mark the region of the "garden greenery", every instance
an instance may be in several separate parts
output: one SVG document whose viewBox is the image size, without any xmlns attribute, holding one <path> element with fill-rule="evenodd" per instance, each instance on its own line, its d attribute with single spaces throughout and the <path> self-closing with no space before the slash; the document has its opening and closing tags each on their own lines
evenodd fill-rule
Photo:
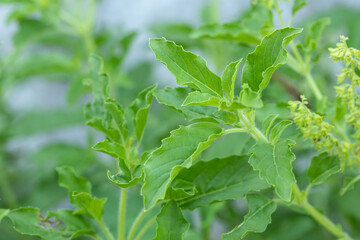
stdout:
<svg viewBox="0 0 360 240">
<path fill-rule="evenodd" d="M 287 24 L 283 18 L 278 0 L 252 1 L 249 10 L 234 22 L 220 23 L 215 12 L 218 2 L 212 1 L 203 10 L 203 25 L 195 28 L 179 24 L 158 25 L 149 29 L 160 38 L 151 38 L 149 44 L 154 56 L 176 79 L 177 87 L 161 86 L 144 79 L 150 74 L 132 77 L 136 71 L 145 71 L 143 63 L 130 74 L 121 65 L 136 33 L 121 33 L 121 38 L 111 35 L 112 31 L 96 33 L 93 28 L 97 1 L 78 1 L 74 11 L 68 1 L 7 1 L 17 5 L 9 19 L 18 23 L 19 28 L 14 38 L 14 51 L 2 61 L 1 87 L 3 92 L 9 83 L 20 82 L 32 76 L 55 79 L 69 78 L 70 84 L 67 97 L 69 103 L 79 107 L 79 99 L 90 93 L 93 100 L 85 106 L 85 120 L 80 119 L 93 129 L 89 134 L 89 143 L 93 143 L 95 134 L 103 139 L 94 144 L 92 150 L 61 144 L 40 151 L 48 159 L 50 155 L 65 151 L 55 162 L 59 186 L 67 190 L 68 196 L 67 209 L 29 201 L 20 205 L 7 180 L 10 174 L 5 171 L 8 157 L 6 142 L 15 135 L 7 127 L 17 123 L 5 103 L 1 105 L 2 126 L 1 187 L 2 194 L 0 214 L 8 239 L 17 235 L 8 229 L 12 226 L 18 233 L 47 240 L 59 239 L 99 239 L 114 240 L 215 239 L 211 227 L 220 221 L 224 227 L 221 240 L 250 239 L 356 239 L 359 235 L 360 213 L 356 210 L 360 191 L 355 185 L 359 178 L 360 154 L 360 100 L 358 95 L 360 82 L 360 50 L 347 44 L 348 37 L 340 36 L 340 43 L 331 42 L 325 43 L 322 37 L 327 26 L 331 27 L 330 18 L 320 18 L 298 27 L 292 27 L 293 18 L 307 3 L 303 0 L 285 1 L 283 6 L 290 8 L 291 16 Z M 189 51 L 188 48 L 197 48 L 217 70 L 212 71 L 204 58 Z M 341 61 L 342 69 L 335 65 L 320 66 L 321 60 L 331 58 L 334 62 Z M 58 127 L 67 112 L 55 112 L 58 119 L 50 129 Z M 49 57 L 38 49 L 45 45 L 50 48 L 56 46 Z M 116 195 L 120 189 L 118 199 L 112 195 L 108 203 L 105 197 L 108 191 Z M 111 163 L 100 161 L 106 154 L 112 159 Z M 79 10 L 85 6 L 88 14 L 80 15 Z M 62 162 L 61 158 L 72 152 L 73 156 Z M 108 183 L 96 183 L 103 180 L 107 170 Z M 337 83 L 329 83 L 338 71 Z M 276 28 L 273 22 L 277 18 L 282 26 Z M 135 86 L 133 80 L 146 82 Z M 88 158 L 81 163 L 75 158 Z M 95 156 L 93 150 L 103 153 Z M 37 207 L 28 207 L 29 202 Z"/>
</svg>

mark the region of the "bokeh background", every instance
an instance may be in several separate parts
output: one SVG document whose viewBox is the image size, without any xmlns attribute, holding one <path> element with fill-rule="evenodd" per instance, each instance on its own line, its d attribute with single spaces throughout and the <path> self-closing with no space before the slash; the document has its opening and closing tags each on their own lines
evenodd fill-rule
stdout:
<svg viewBox="0 0 360 240">
<path fill-rule="evenodd" d="M 159 87 L 175 85 L 175 79 L 162 64 L 156 61 L 148 46 L 148 38 L 153 37 L 164 37 L 182 44 L 187 49 L 204 56 L 210 66 L 215 72 L 220 73 L 225 64 L 251 51 L 252 47 L 241 47 L 235 51 L 238 55 L 232 53 L 232 45 L 227 49 L 215 49 L 210 40 L 204 40 L 200 44 L 190 37 L 191 31 L 204 23 L 211 21 L 228 22 L 236 20 L 249 9 L 250 3 L 246 0 L 221 0 L 217 1 L 197 0 L 135 0 L 131 1 L 115 0 L 98 1 L 94 9 L 93 25 L 90 31 L 95 48 L 86 48 L 83 37 L 71 27 L 59 25 L 56 15 L 46 8 L 28 10 L 30 3 L 39 1 L 9 1 L 0 0 L 0 34 L 1 83 L 0 124 L 1 178 L 6 178 L 8 182 L 2 184 L 0 194 L 0 208 L 22 206 L 37 206 L 45 211 L 69 205 L 66 191 L 57 186 L 56 166 L 65 164 L 73 166 L 82 174 L 90 178 L 94 186 L 94 190 L 99 197 L 109 197 L 105 212 L 106 220 L 113 229 L 116 223 L 112 215 L 111 206 L 117 206 L 118 188 L 109 183 L 106 176 L 106 170 L 114 168 L 114 161 L 103 155 L 94 153 L 89 147 L 104 137 L 86 127 L 83 109 L 86 103 L 92 99 L 88 89 L 82 87 L 82 82 L 88 72 L 87 57 L 92 50 L 103 57 L 113 80 L 111 93 L 127 106 L 141 89 L 154 83 L 159 83 Z M 340 33 L 350 37 L 349 45 L 360 48 L 360 34 L 358 30 L 360 22 L 360 0 L 310 0 L 307 6 L 300 10 L 294 20 L 294 26 L 302 26 L 314 19 L 329 17 L 332 22 L 327 30 L 319 48 L 324 49 L 337 43 Z M 168 135 L 169 131 L 186 122 L 180 114 L 154 103 L 149 119 L 143 149 L 148 150 L 160 145 L 160 140 Z M 92 10 L 88 6 L 89 0 L 79 0 L 79 4 L 72 1 L 64 1 L 68 11 L 76 15 L 80 24 Z M 325 76 L 320 84 L 325 88 L 328 83 L 334 81 L 338 65 L 329 73 L 324 71 L 332 62 L 325 53 L 320 59 L 316 75 Z M 0 228 L 0 239 L 22 239 L 12 230 L 8 220 Z M 130 219 L 135 217 L 136 213 L 141 207 L 141 199 L 137 197 L 138 192 L 134 191 L 131 197 L 132 207 L 129 211 Z M 61 36 L 56 43 L 57 34 L 52 40 L 41 40 L 43 31 L 55 32 L 63 28 L 70 36 Z M 224 223 L 217 220 L 212 229 L 212 239 L 219 239 L 219 234 L 227 228 Z M 280 3 L 286 21 L 290 16 L 290 4 L 284 1 Z M 306 86 L 297 80 L 292 83 L 302 92 L 306 91 Z M 304 231 L 314 231 L 308 223 L 304 219 Z M 236 203 L 235 209 L 242 211 L 242 202 Z M 349 211 L 351 215 L 360 216 L 359 210 Z M 5 191 L 11 191 L 11 198 L 4 197 Z M 280 26 L 279 21 L 274 14 L 275 25 Z M 209 3 L 217 7 L 209 11 Z M 28 21 L 23 19 L 35 19 L 41 23 Z M 196 220 L 198 212 L 192 213 Z M 212 150 L 211 154 L 216 155 L 216 150 Z M 283 97 L 285 102 L 290 97 Z M 277 239 L 291 239 L 278 237 Z"/>
</svg>

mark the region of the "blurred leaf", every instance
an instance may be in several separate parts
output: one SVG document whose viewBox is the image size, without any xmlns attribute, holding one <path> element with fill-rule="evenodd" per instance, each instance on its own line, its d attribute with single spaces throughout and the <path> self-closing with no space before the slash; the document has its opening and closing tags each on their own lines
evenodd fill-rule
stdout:
<svg viewBox="0 0 360 240">
<path fill-rule="evenodd" d="M 323 34 L 323 32 L 327 25 L 328 25 L 331 23 L 330 18 L 324 18 L 317 21 L 311 25 L 306 37 L 305 47 L 306 47 L 309 54 L 314 50 L 317 48 L 317 44 Z"/>
<path fill-rule="evenodd" d="M 196 189 L 196 191 L 194 195 L 179 201 L 179 206 L 182 208 L 187 208 L 192 209 L 210 204 L 216 202 L 244 198 L 248 192 L 259 191 L 269 187 L 268 184 L 260 179 L 258 173 L 252 170 L 251 166 L 246 161 L 248 156 L 229 156 L 231 157 L 220 159 L 215 159 L 205 162 L 199 162 L 187 169 L 181 170 L 176 179 L 185 182 L 192 183 Z"/>
<path fill-rule="evenodd" d="M 305 0 L 294 0 L 292 11 L 293 16 L 294 15 L 302 8 L 307 5 L 307 1 Z"/>
<path fill-rule="evenodd" d="M 14 121 L 12 126 L 9 130 L 12 136 L 17 136 L 28 135 L 45 132 L 58 129 L 68 126 L 83 123 L 84 119 L 83 112 L 79 109 L 54 109 L 56 110 L 38 111 L 33 111 L 26 114 L 22 116 Z"/>
<path fill-rule="evenodd" d="M 358 182 L 360 180 L 360 176 L 355 176 L 357 177 L 349 178 L 345 178 L 344 184 L 340 190 L 340 194 L 341 196 L 345 194 L 348 191 L 353 189 L 356 182 Z"/>
<path fill-rule="evenodd" d="M 328 153 L 324 152 L 312 158 L 310 168 L 309 166 L 308 172 L 307 174 L 310 180 L 311 184 L 319 184 L 323 183 L 326 179 L 332 175 L 337 173 L 340 172 L 340 162 L 337 156 L 330 156 Z"/>
<path fill-rule="evenodd" d="M 186 220 L 183 215 L 180 208 L 176 204 L 175 202 L 171 201 L 163 206 L 161 211 L 156 219 L 158 225 L 156 237 L 152 240 L 161 240 L 165 239 L 174 240 L 183 239 L 184 234 L 188 229 L 190 224 Z"/>
<path fill-rule="evenodd" d="M 190 167 L 194 159 L 216 139 L 223 135 L 223 129 L 212 123 L 194 123 L 194 124 L 184 127 L 183 126 L 171 132 L 171 136 L 162 140 L 162 145 L 152 153 L 145 164 L 144 171 L 145 173 L 144 184 L 142 188 L 142 194 L 144 197 L 144 204 L 146 209 L 148 209 L 155 205 L 157 201 L 163 199 L 170 184 L 182 168 Z"/>
<path fill-rule="evenodd" d="M 78 176 L 72 168 L 67 166 L 63 166 L 61 167 L 57 167 L 56 169 L 59 175 L 59 186 L 66 188 L 71 196 L 73 192 L 82 192 L 91 193 L 91 186 L 87 179 L 82 177 Z"/>
<path fill-rule="evenodd" d="M 44 239 L 52 239 L 56 240 L 69 239 L 69 240 L 75 237 L 83 235 L 88 235 L 94 233 L 90 227 L 81 216 L 72 214 L 74 213 L 70 210 L 59 210 L 59 212 L 49 212 L 48 216 L 45 218 L 41 216 L 39 209 L 35 208 L 27 207 L 28 208 L 19 208 L 11 211 L 8 216 L 10 218 L 14 225 L 15 230 L 23 234 L 29 235 L 37 237 Z M 56 219 L 52 220 L 53 216 Z"/>
<path fill-rule="evenodd" d="M 261 141 L 259 141 L 248 151 L 251 155 L 249 162 L 255 170 L 260 172 L 260 178 L 265 180 L 274 187 L 276 192 L 279 197 L 285 201 L 290 201 L 292 193 L 292 186 L 296 181 L 292 169 L 292 163 L 295 159 L 295 155 L 291 151 L 291 147 L 295 144 L 289 140 L 280 140 L 273 144 Z"/>
<path fill-rule="evenodd" d="M 250 194 L 246 196 L 249 208 L 249 212 L 244 218 L 243 222 L 228 233 L 222 235 L 222 240 L 234 240 L 243 239 L 248 233 L 253 232 L 260 233 L 265 231 L 267 227 L 271 222 L 271 215 L 276 209 L 276 203 L 261 195 Z"/>
<path fill-rule="evenodd" d="M 208 93 L 215 96 L 222 96 L 221 81 L 219 77 L 209 70 L 205 61 L 202 57 L 196 55 L 190 52 L 186 52 L 182 47 L 177 45 L 173 42 L 168 41 L 163 38 L 161 39 L 150 39 L 150 47 L 155 54 L 157 59 L 165 65 L 166 65 L 170 72 L 172 72 L 176 78 L 177 83 L 180 85 L 188 85 L 196 88 L 200 90 L 205 93 Z"/>
<path fill-rule="evenodd" d="M 1 220 L 5 217 L 10 213 L 10 210 L 8 209 L 0 209 L 0 222 L 1 224 Z"/>
</svg>

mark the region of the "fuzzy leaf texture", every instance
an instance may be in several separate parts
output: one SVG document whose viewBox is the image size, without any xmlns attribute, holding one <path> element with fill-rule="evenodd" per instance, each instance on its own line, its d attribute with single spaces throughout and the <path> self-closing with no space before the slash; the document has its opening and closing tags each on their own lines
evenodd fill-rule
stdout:
<svg viewBox="0 0 360 240">
<path fill-rule="evenodd" d="M 244 239 L 245 235 L 251 232 L 261 233 L 265 231 L 267 227 L 271 222 L 271 215 L 276 209 L 276 203 L 269 199 L 261 195 L 249 194 L 247 197 L 248 206 L 249 210 L 248 214 L 244 217 L 244 221 L 228 233 L 222 235 L 222 240 L 235 240 Z"/>
<path fill-rule="evenodd" d="M 46 218 L 42 217 L 39 209 L 30 207 L 25 207 L 23 208 L 19 208 L 11 211 L 8 216 L 14 224 L 14 229 L 20 233 L 31 236 L 38 237 L 45 240 L 69 240 L 82 235 L 90 235 L 94 232 L 82 216 L 74 214 L 72 210 L 60 210 L 57 212 L 48 212 L 48 216 Z"/>
<path fill-rule="evenodd" d="M 323 183 L 326 179 L 332 175 L 337 173 L 340 172 L 340 162 L 339 158 L 335 156 L 330 156 L 328 153 L 324 152 L 320 154 L 319 155 L 312 158 L 310 166 L 307 173 L 311 183 L 314 184 L 319 184 Z"/>
<path fill-rule="evenodd" d="M 161 211 L 156 219 L 157 225 L 156 237 L 152 240 L 178 240 L 183 239 L 184 232 L 186 232 L 190 225 L 186 220 L 183 215 L 180 208 L 176 204 L 175 202 L 171 201 L 162 207 Z"/>
<path fill-rule="evenodd" d="M 190 168 L 181 170 L 176 179 L 193 185 L 196 189 L 196 194 L 180 201 L 179 202 L 180 207 L 192 209 L 210 204 L 215 202 L 236 199 L 243 199 L 248 192 L 259 191 L 270 186 L 264 181 L 260 179 L 258 173 L 252 170 L 251 166 L 247 162 L 247 156 L 231 156 L 223 159 L 215 159 L 205 162 L 199 162 L 191 167 Z"/>
<path fill-rule="evenodd" d="M 223 129 L 212 123 L 195 123 L 185 127 L 182 126 L 178 129 L 171 132 L 171 136 L 163 140 L 161 147 L 155 150 L 151 155 L 145 164 L 144 169 L 145 174 L 144 183 L 142 190 L 142 194 L 144 197 L 144 204 L 146 209 L 151 208 L 159 200 L 164 199 L 166 191 L 171 182 L 176 176 L 182 168 L 187 168 L 191 166 L 194 159 L 216 139 L 223 135 Z"/>
<path fill-rule="evenodd" d="M 274 144 L 271 144 L 267 142 L 259 141 L 248 151 L 251 155 L 249 162 L 256 171 L 259 171 L 261 178 L 265 180 L 271 185 L 273 186 L 278 196 L 282 199 L 286 201 L 290 201 L 292 192 L 292 186 L 296 181 L 292 169 L 292 163 L 295 159 L 295 155 L 291 152 L 291 148 L 294 143 L 289 140 L 280 140 Z"/>
<path fill-rule="evenodd" d="M 157 60 L 163 63 L 176 78 L 177 83 L 180 85 L 187 85 L 198 89 L 205 93 L 208 93 L 214 96 L 222 97 L 222 93 L 221 80 L 218 76 L 208 69 L 207 65 L 205 61 L 202 57 L 196 55 L 190 52 L 185 51 L 182 46 L 177 45 L 174 43 L 163 38 L 161 39 L 150 39 L 150 47 L 155 54 Z"/>
<path fill-rule="evenodd" d="M 264 38 L 261 43 L 257 46 L 255 50 L 247 56 L 246 61 L 243 68 L 242 77 L 242 84 L 248 84 L 251 90 L 261 92 L 267 85 L 274 71 L 281 65 L 286 63 L 287 53 L 285 49 L 286 47 L 295 36 L 302 32 L 302 29 L 299 29 L 286 27 L 286 28 L 276 30 L 272 33 Z"/>
</svg>

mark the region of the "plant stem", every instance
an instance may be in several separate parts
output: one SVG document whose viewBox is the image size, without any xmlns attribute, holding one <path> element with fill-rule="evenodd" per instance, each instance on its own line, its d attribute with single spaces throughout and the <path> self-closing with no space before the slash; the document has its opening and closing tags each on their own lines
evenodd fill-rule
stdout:
<svg viewBox="0 0 360 240">
<path fill-rule="evenodd" d="M 98 224 L 101 229 L 105 235 L 107 240 L 114 240 L 114 238 L 105 224 L 104 221 L 97 221 Z"/>
<path fill-rule="evenodd" d="M 305 194 L 301 193 L 301 192 L 296 184 L 294 184 L 293 187 L 293 192 L 295 196 L 295 198 L 298 204 L 303 207 L 304 210 L 310 215 L 320 224 L 324 227 L 335 236 L 341 239 L 348 240 L 352 240 L 352 238 L 342 231 L 340 227 L 338 227 L 329 219 L 324 215 L 322 214 L 317 210 L 310 204 L 308 202 Z"/>
<path fill-rule="evenodd" d="M 310 72 L 311 71 L 307 71 L 304 76 L 305 76 L 306 79 L 315 96 L 317 100 L 320 100 L 324 97 L 323 96 L 314 80 Z"/>
<path fill-rule="evenodd" d="M 238 111 L 238 115 L 240 120 L 240 124 L 243 125 L 244 128 L 248 130 L 248 131 L 256 140 L 260 140 L 261 139 L 267 142 L 268 141 L 267 139 L 261 131 L 255 127 L 255 126 L 242 111 Z"/>
<path fill-rule="evenodd" d="M 12 209 L 17 207 L 17 201 L 15 195 L 12 190 L 9 183 L 3 162 L 3 158 L 4 157 L 0 156 L 0 189 L 6 202 L 8 207 Z"/>
<path fill-rule="evenodd" d="M 144 218 L 148 212 L 149 211 L 145 211 L 142 209 L 139 213 L 132 225 L 129 232 L 128 239 L 128 240 L 132 240 L 134 238 L 136 231 L 139 226 L 141 222 Z"/>
<path fill-rule="evenodd" d="M 138 234 L 134 240 L 141 240 L 143 235 L 153 223 L 156 220 L 156 216 L 155 216 L 152 218 L 147 222 L 146 223 L 141 229 Z"/>
<path fill-rule="evenodd" d="M 126 188 L 122 188 L 120 198 L 119 204 L 118 223 L 118 240 L 125 240 L 125 224 L 126 206 L 127 190 Z"/>
<path fill-rule="evenodd" d="M 275 9 L 278 14 L 280 22 L 283 28 L 284 26 L 285 28 L 285 23 L 283 18 L 281 12 L 278 2 L 278 0 L 275 0 Z"/>
</svg>

